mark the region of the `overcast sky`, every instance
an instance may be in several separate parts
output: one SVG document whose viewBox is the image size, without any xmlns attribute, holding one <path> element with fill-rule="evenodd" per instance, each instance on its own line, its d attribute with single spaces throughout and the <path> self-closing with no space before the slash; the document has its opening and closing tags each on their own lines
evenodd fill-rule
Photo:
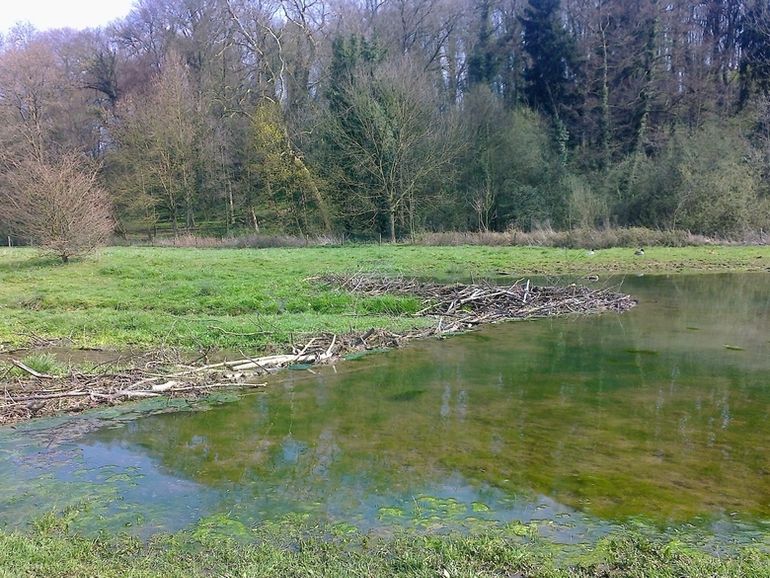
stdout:
<svg viewBox="0 0 770 578">
<path fill-rule="evenodd" d="M 22 21 L 28 21 L 38 30 L 43 30 L 68 27 L 78 29 L 101 26 L 124 16 L 129 12 L 134 0 L 0 0 L 0 32 L 5 32 L 17 22 Z"/>
</svg>

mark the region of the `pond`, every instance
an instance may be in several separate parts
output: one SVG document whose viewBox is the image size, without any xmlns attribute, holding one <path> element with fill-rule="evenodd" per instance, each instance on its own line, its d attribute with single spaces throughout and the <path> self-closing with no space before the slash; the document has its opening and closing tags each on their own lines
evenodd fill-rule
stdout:
<svg viewBox="0 0 770 578">
<path fill-rule="evenodd" d="M 83 530 L 129 528 L 141 535 L 187 527 L 204 517 L 221 516 L 248 525 L 298 512 L 321 522 L 350 524 L 366 530 L 403 526 L 439 530 L 515 521 L 536 522 L 542 532 L 566 543 L 590 540 L 618 524 L 643 523 L 664 531 L 693 527 L 724 540 L 749 540 L 770 528 L 770 274 L 720 275 L 630 277 L 614 280 L 640 301 L 629 314 L 514 322 L 443 340 L 426 340 L 407 347 L 309 371 L 288 371 L 276 376 L 265 390 L 201 411 L 168 413 L 133 419 L 62 441 L 43 422 L 0 433 L 0 525 L 19 526 L 46 512 L 72 507 L 85 511 L 78 522 Z"/>
</svg>

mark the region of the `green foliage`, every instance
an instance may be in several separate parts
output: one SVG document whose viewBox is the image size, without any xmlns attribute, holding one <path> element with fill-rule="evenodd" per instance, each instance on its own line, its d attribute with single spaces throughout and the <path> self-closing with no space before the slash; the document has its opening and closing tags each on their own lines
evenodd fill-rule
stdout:
<svg viewBox="0 0 770 578">
<path fill-rule="evenodd" d="M 348 213 L 368 215 L 371 221 L 380 224 L 380 229 L 393 243 L 401 232 L 413 233 L 416 227 L 416 211 L 429 205 L 432 181 L 445 169 L 451 167 L 457 148 L 448 119 L 435 113 L 433 88 L 426 83 L 406 78 L 404 73 L 415 69 L 419 64 L 405 58 L 399 62 L 377 67 L 368 66 L 351 72 L 345 84 L 334 89 L 328 121 L 328 136 L 333 145 L 331 163 L 344 159 L 337 174 L 342 180 L 347 197 L 344 201 Z"/>
<path fill-rule="evenodd" d="M 352 35 L 347 37 L 343 36 L 336 36 L 332 43 L 332 60 L 330 66 L 330 77 L 327 92 L 330 108 L 335 115 L 342 115 L 347 107 L 349 94 L 345 89 L 354 83 L 356 76 L 362 69 L 367 72 L 371 72 L 376 65 L 382 62 L 386 52 L 374 42 L 368 40 L 361 36 Z"/>
<path fill-rule="evenodd" d="M 471 87 L 475 87 L 480 84 L 490 88 L 496 77 L 501 63 L 499 57 L 495 52 L 491 36 L 492 27 L 491 16 L 492 7 L 490 0 L 483 0 L 476 4 L 479 25 L 478 38 L 468 59 L 468 81 Z"/>
<path fill-rule="evenodd" d="M 57 360 L 55 356 L 49 353 L 44 353 L 42 354 L 36 354 L 27 356 L 22 360 L 25 365 L 40 373 L 50 375 L 63 375 L 66 371 L 66 367 Z"/>
<path fill-rule="evenodd" d="M 756 91 L 762 92 L 766 95 L 770 93 L 770 7 L 762 0 L 749 0 L 746 4 L 746 9 L 741 19 L 742 31 L 740 38 L 740 44 L 742 49 L 740 66 L 741 86 L 741 97 L 744 102 Z"/>
<path fill-rule="evenodd" d="M 558 228 L 565 224 L 565 192 L 560 181 L 561 169 L 549 139 L 547 125 L 539 115 L 527 109 L 521 108 L 511 112 L 508 128 L 503 135 L 502 150 L 506 151 L 506 156 L 500 159 L 505 193 L 501 202 L 501 213 L 506 216 L 506 225 L 514 224 L 527 229 L 539 223 L 543 224 L 548 223 Z"/>
<path fill-rule="evenodd" d="M 463 160 L 462 191 L 466 197 L 466 203 L 475 213 L 475 226 L 480 230 L 502 230 L 511 226 L 527 229 L 539 223 L 560 226 L 565 224 L 564 188 L 560 182 L 560 168 L 548 135 L 547 123 L 536 113 L 529 109 L 519 108 L 506 112 L 499 102 L 486 87 L 480 86 L 469 97 L 465 113 L 465 130 L 472 140 Z"/>
<path fill-rule="evenodd" d="M 530 59 L 524 74 L 528 104 L 536 110 L 543 111 L 556 118 L 563 116 L 566 109 L 575 103 L 574 79 L 576 72 L 576 47 L 573 39 L 564 27 L 560 12 L 560 0 L 542 0 L 529 4 L 521 18 L 523 33 L 523 47 Z"/>
<path fill-rule="evenodd" d="M 606 197 L 596 192 L 586 180 L 576 175 L 569 174 L 564 177 L 563 185 L 568 196 L 568 222 L 570 227 L 585 230 L 607 225 L 610 221 L 608 203 Z"/>
<path fill-rule="evenodd" d="M 22 363 L 31 369 L 42 374 L 54 376 L 60 376 L 66 374 L 68 368 L 57 359 L 53 354 L 47 353 L 38 353 L 36 354 L 28 355 L 21 360 Z M 9 363 L 8 364 L 0 363 L 0 373 L 7 369 L 8 375 L 15 377 L 28 377 L 28 373 L 17 367 Z"/>
<path fill-rule="evenodd" d="M 151 227 L 158 219 L 172 224 L 174 232 L 183 224 L 188 228 L 194 226 L 196 209 L 201 201 L 196 184 L 204 180 L 206 163 L 203 154 L 207 151 L 201 118 L 193 97 L 189 72 L 176 54 L 169 54 L 147 98 L 128 98 L 123 100 L 117 116 L 110 128 L 119 147 L 110 151 L 107 171 L 114 194 L 119 216 L 123 218 L 123 226 L 138 220 Z"/>
<path fill-rule="evenodd" d="M 286 230 L 302 234 L 315 233 L 321 230 L 329 231 L 330 225 L 328 210 L 319 190 L 320 181 L 307 167 L 301 157 L 292 148 L 280 109 L 275 103 L 267 102 L 258 106 L 251 117 L 252 139 L 250 162 L 248 169 L 256 195 L 250 195 L 251 213 L 267 224 L 268 229 L 277 231 Z M 259 227 L 258 220 L 254 226 Z"/>
<path fill-rule="evenodd" d="M 624 189 L 618 204 L 620 220 L 654 227 L 683 228 L 702 234 L 741 235 L 749 225 L 759 202 L 759 182 L 757 172 L 749 162 L 749 145 L 736 128 L 728 124 L 711 123 L 693 132 L 681 128 L 677 129 L 659 154 L 653 158 L 636 152 L 615 172 L 627 181 L 618 184 L 618 189 Z"/>
</svg>

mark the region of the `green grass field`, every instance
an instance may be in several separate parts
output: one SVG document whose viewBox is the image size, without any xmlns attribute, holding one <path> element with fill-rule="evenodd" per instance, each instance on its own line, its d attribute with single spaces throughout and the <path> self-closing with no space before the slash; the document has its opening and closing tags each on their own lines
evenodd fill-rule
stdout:
<svg viewBox="0 0 770 578">
<path fill-rule="evenodd" d="M 626 248 L 602 250 L 590 255 L 585 250 L 515 247 L 439 247 L 370 245 L 339 248 L 240 249 L 109 248 L 89 258 L 64 265 L 42 258 L 30 249 L 1 249 L 0 259 L 0 342 L 10 346 L 24 346 L 35 336 L 53 339 L 67 338 L 78 347 L 136 348 L 149 349 L 168 346 L 186 349 L 215 348 L 260 350 L 302 339 L 302 335 L 326 331 L 337 333 L 379 327 L 397 330 L 430 323 L 408 315 L 420 309 L 417 300 L 401 297 L 363 298 L 318 285 L 311 277 L 328 273 L 353 272 L 458 279 L 494 277 L 503 273 L 513 280 L 529 275 L 648 273 L 712 271 L 765 271 L 770 269 L 770 247 L 721 247 L 649 248 L 643 257 Z"/>
</svg>

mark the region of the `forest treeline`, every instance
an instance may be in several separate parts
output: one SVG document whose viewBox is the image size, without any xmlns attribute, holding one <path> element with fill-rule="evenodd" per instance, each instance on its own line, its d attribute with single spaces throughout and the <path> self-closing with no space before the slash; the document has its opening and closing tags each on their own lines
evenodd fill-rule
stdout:
<svg viewBox="0 0 770 578">
<path fill-rule="evenodd" d="M 763 0 L 147 0 L 138 0 L 128 16 L 99 30 L 39 32 L 18 24 L 0 42 L 0 186 L 7 198 L 26 194 L 19 175 L 36 175 L 34 167 L 56 167 L 62 157 L 71 171 L 74 157 L 108 194 L 118 234 L 132 236 L 189 232 L 218 235 L 253 232 L 400 238 L 424 231 L 497 231 L 511 229 L 640 226 L 730 237 L 767 229 L 770 221 L 770 4 Z"/>
</svg>

